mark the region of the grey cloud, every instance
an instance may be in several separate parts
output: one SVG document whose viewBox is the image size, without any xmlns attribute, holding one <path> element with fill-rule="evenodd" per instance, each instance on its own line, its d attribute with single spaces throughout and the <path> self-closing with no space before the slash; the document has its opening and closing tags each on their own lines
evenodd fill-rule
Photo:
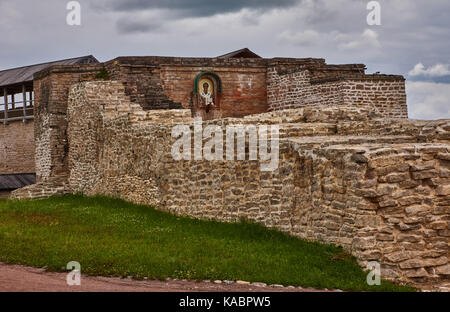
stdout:
<svg viewBox="0 0 450 312">
<path fill-rule="evenodd" d="M 116 25 L 119 32 L 123 34 L 134 33 L 146 33 L 156 31 L 161 31 L 161 24 L 147 21 L 142 21 L 125 18 L 123 18 L 118 20 Z"/>
<path fill-rule="evenodd" d="M 104 3 L 104 8 L 108 7 L 114 11 L 127 12 L 156 9 L 177 11 L 180 16 L 187 17 L 204 17 L 211 16 L 222 13 L 226 13 L 237 12 L 246 8 L 250 9 L 265 10 L 277 8 L 283 8 L 295 6 L 300 0 L 229 0 L 225 1 L 187 0 L 152 0 L 148 1 L 144 0 L 111 0 Z"/>
<path fill-rule="evenodd" d="M 443 83 L 450 84 L 450 75 L 448 76 L 436 77 L 418 76 L 412 76 L 408 75 L 407 78 L 409 81 L 418 82 L 424 82 Z M 448 104 L 450 107 L 450 97 L 449 100 L 449 104 Z"/>
<path fill-rule="evenodd" d="M 427 82 L 436 84 L 414 84 L 408 91 L 408 98 L 415 117 L 422 118 L 429 115 L 428 107 L 435 107 L 433 115 L 445 116 L 446 112 L 441 109 L 447 105 L 450 97 L 446 82 L 450 82 L 450 76 L 407 75 L 419 62 L 425 65 L 425 72 L 436 72 L 429 69 L 438 64 L 449 64 L 450 38 L 448 13 L 450 9 L 450 0 L 426 0 L 380 0 L 382 26 L 368 26 L 366 22 L 368 0 L 315 0 L 261 1 L 213 0 L 209 2 L 202 0 L 157 0 L 153 1 L 121 0 L 80 0 L 82 8 L 82 25 L 78 27 L 67 26 L 65 22 L 67 1 L 55 0 L 32 1 L 26 0 L 0 0 L 2 15 L 0 22 L 4 49 L 0 50 L 0 69 L 89 54 L 93 54 L 100 60 L 105 61 L 121 55 L 215 56 L 246 46 L 265 57 L 323 57 L 330 63 L 366 63 L 369 71 L 405 75 L 409 82 Z M 140 34 L 149 34 L 150 40 L 144 40 Z M 366 29 L 376 32 L 377 36 L 371 36 L 371 32 L 364 33 Z M 428 97 L 427 92 L 435 96 Z"/>
</svg>

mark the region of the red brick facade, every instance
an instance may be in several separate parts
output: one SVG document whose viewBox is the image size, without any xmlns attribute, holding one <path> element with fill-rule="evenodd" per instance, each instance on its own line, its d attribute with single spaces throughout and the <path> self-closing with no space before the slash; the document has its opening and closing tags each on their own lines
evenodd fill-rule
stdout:
<svg viewBox="0 0 450 312">
<path fill-rule="evenodd" d="M 14 121 L 16 122 L 11 122 L 6 125 L 0 125 L 0 174 L 13 174 L 34 173 L 35 169 L 34 152 L 35 148 L 34 139 L 34 130 L 33 121 L 28 121 L 26 124 L 21 121 Z"/>
</svg>

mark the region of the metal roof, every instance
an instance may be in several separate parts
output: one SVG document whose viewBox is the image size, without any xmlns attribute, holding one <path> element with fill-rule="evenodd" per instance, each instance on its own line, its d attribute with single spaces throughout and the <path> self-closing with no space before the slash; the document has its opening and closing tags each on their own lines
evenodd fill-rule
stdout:
<svg viewBox="0 0 450 312">
<path fill-rule="evenodd" d="M 34 174 L 12 174 L 10 175 L 0 175 L 0 191 L 3 190 L 12 190 L 21 188 L 26 186 L 31 185 L 36 183 L 36 175 Z"/>
<path fill-rule="evenodd" d="M 217 57 L 219 58 L 261 58 L 261 57 L 247 48 L 243 48 L 243 49 L 238 50 L 219 56 Z"/>
<path fill-rule="evenodd" d="M 0 71 L 0 87 L 32 81 L 35 73 L 45 69 L 53 65 L 72 65 L 94 63 L 98 63 L 98 60 L 94 56 L 90 55 L 86 56 L 68 59 L 56 61 L 33 65 L 27 66 L 4 70 Z"/>
</svg>

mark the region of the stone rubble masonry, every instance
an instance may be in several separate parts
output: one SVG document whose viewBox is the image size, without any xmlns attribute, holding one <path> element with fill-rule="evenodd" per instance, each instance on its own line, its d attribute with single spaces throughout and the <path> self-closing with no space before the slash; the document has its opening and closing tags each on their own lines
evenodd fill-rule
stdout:
<svg viewBox="0 0 450 312">
<path fill-rule="evenodd" d="M 238 118 L 226 118 L 204 122 L 203 127 L 210 124 L 224 127 L 235 124 L 280 125 L 280 167 L 272 172 L 261 172 L 259 161 L 175 161 L 171 155 L 171 147 L 175 139 L 170 136 L 174 124 L 194 125 L 189 109 L 145 110 L 126 96 L 126 86 L 116 81 L 91 81 L 76 84 L 71 87 L 67 105 L 68 177 L 64 180 L 52 179 L 13 192 L 13 198 L 30 198 L 68 193 L 99 194 L 122 198 L 137 203 L 151 205 L 178 215 L 232 222 L 243 217 L 305 239 L 340 245 L 353 254 L 363 267 L 370 261 L 379 261 L 382 265 L 382 277 L 418 286 L 429 284 L 440 285 L 448 281 L 449 274 L 450 168 L 450 120 L 422 121 L 403 119 L 387 119 L 377 110 L 371 108 L 339 105 L 323 107 L 309 107 L 271 112 Z"/>
<path fill-rule="evenodd" d="M 68 149 L 67 138 L 67 101 L 70 86 L 81 81 L 90 80 L 94 79 L 96 75 L 104 66 L 100 64 L 92 65 L 53 66 L 41 72 L 35 74 L 34 81 L 35 98 L 34 119 L 35 156 L 36 162 L 36 175 L 37 181 L 45 181 L 53 177 L 68 175 L 67 158 Z"/>
<path fill-rule="evenodd" d="M 341 245 L 355 256 L 362 266 L 373 260 L 381 262 L 384 277 L 419 286 L 427 284 L 442 285 L 449 280 L 449 257 L 450 159 L 450 120 L 423 121 L 407 119 L 404 79 L 400 76 L 365 75 L 365 65 L 327 65 L 323 59 L 222 59 L 196 58 L 124 57 L 101 64 L 76 66 L 55 66 L 35 75 L 35 160 L 38 183 L 12 192 L 12 198 L 37 198 L 69 193 L 102 194 L 152 206 L 180 215 L 231 222 L 246 218 L 305 239 Z M 262 172 L 260 161 L 175 161 L 171 154 L 173 126 L 179 124 L 193 126 L 195 112 L 192 105 L 193 80 L 198 72 L 216 72 L 223 80 L 223 100 L 219 118 L 205 121 L 203 126 L 217 125 L 224 129 L 228 125 L 278 125 L 280 129 L 280 167 L 272 172 Z M 98 76 L 106 71 L 109 77 Z"/>
<path fill-rule="evenodd" d="M 215 119 L 233 117 L 239 117 L 271 111 L 320 105 L 349 105 L 377 110 L 386 117 L 407 117 L 403 76 L 366 75 L 364 64 L 334 65 L 326 64 L 324 59 L 304 58 L 300 59 L 286 58 L 259 59 L 231 58 L 134 57 L 120 57 L 104 63 L 64 66 L 53 66 L 38 73 L 34 76 L 35 104 L 35 138 L 27 137 L 27 145 L 32 149 L 23 149 L 22 139 L 17 140 L 17 146 L 9 146 L 8 152 L 23 151 L 14 161 L 18 163 L 23 162 L 24 166 L 16 169 L 2 169 L 12 165 L 7 158 L 0 159 L 0 174 L 9 173 L 21 173 L 30 169 L 29 162 L 36 158 L 35 169 L 38 181 L 43 181 L 55 176 L 68 176 L 68 150 L 66 129 L 67 97 L 71 85 L 79 82 L 100 79 L 109 79 L 122 82 L 125 88 L 125 94 L 132 102 L 140 105 L 144 110 L 179 109 L 190 109 L 193 116 L 202 116 L 206 119 Z M 206 115 L 204 111 L 195 109 L 193 90 L 194 80 L 198 73 L 214 72 L 220 77 L 222 84 L 219 108 Z M 29 132 L 29 124 L 20 129 L 16 129 L 19 133 Z M 20 124 L 16 123 L 9 128 L 16 128 Z M 32 147 L 35 143 L 34 154 Z"/>
</svg>

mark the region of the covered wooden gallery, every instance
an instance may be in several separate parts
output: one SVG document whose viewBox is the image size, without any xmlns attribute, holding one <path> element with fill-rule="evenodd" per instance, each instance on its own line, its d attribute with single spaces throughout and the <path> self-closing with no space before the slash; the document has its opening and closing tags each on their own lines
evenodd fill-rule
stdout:
<svg viewBox="0 0 450 312">
<path fill-rule="evenodd" d="M 4 70 L 0 71 L 0 122 L 7 124 L 8 122 L 20 120 L 24 122 L 33 118 L 33 105 L 34 101 L 33 84 L 33 78 L 34 74 L 51 66 L 56 65 L 71 65 L 93 63 L 98 63 L 96 58 L 90 55 L 90 56 L 79 57 L 27 66 Z"/>
<path fill-rule="evenodd" d="M 54 65 L 73 65 L 94 63 L 98 63 L 97 59 L 92 56 L 79 57 L 10 69 L 0 71 L 0 198 L 7 196 L 13 190 L 35 183 L 36 179 L 34 171 L 34 134 L 33 130 L 34 108 L 34 99 L 33 84 L 34 74 L 47 68 Z"/>
</svg>

